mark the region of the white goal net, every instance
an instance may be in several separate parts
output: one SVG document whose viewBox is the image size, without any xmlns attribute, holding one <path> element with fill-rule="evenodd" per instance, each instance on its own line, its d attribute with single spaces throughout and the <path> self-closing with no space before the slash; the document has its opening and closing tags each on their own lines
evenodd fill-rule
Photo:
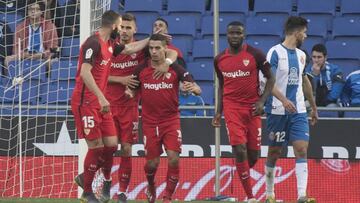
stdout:
<svg viewBox="0 0 360 203">
<path fill-rule="evenodd" d="M 98 27 L 102 13 L 110 8 L 111 0 L 68 0 L 38 1 L 24 0 L 6 0 L 0 2 L 0 44 L 0 62 L 1 66 L 0 91 L 0 197 L 31 197 L 64 198 L 77 197 L 77 188 L 73 182 L 73 178 L 78 172 L 78 155 L 79 151 L 72 114 L 69 105 L 70 100 L 75 81 L 80 41 L 80 29 L 83 36 L 87 36 Z M 84 20 L 89 24 L 80 26 L 84 14 L 90 18 Z M 90 8 L 81 12 L 80 5 Z M 38 2 L 49 2 L 44 4 Z"/>
</svg>

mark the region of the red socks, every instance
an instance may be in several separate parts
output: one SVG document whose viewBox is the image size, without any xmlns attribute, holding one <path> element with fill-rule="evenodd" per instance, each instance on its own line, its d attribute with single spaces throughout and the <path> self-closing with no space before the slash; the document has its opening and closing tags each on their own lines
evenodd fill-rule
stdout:
<svg viewBox="0 0 360 203">
<path fill-rule="evenodd" d="M 117 146 L 115 146 L 109 147 L 105 146 L 103 151 L 102 158 L 104 161 L 102 165 L 102 171 L 106 180 L 110 180 L 111 178 L 111 170 L 113 163 L 113 155 L 116 151 L 117 150 Z"/>
<path fill-rule="evenodd" d="M 120 186 L 119 191 L 124 192 L 126 192 L 130 181 L 132 169 L 132 161 L 131 157 L 121 157 L 121 162 L 120 167 L 118 173 L 119 182 Z"/>
<path fill-rule="evenodd" d="M 248 161 L 246 159 L 246 161 L 238 163 L 236 163 L 236 166 L 238 174 L 248 199 L 254 198 L 252 191 L 252 188 L 250 176 L 250 170 Z"/>
<path fill-rule="evenodd" d="M 175 190 L 179 179 L 179 166 L 173 167 L 172 168 L 169 164 L 168 166 L 167 176 L 166 180 L 165 197 L 171 199 L 171 197 Z"/>
<path fill-rule="evenodd" d="M 155 183 L 154 178 L 155 180 L 155 173 L 156 175 L 157 168 L 155 169 L 153 169 L 147 166 L 149 165 L 145 164 L 144 169 L 149 186 L 150 185 L 154 185 Z"/>
<path fill-rule="evenodd" d="M 99 158 L 102 154 L 103 152 L 103 148 L 96 148 L 94 149 L 89 149 L 86 155 L 84 162 L 84 192 L 92 192 L 92 185 L 93 179 L 95 174 L 98 169 L 99 165 Z"/>
</svg>

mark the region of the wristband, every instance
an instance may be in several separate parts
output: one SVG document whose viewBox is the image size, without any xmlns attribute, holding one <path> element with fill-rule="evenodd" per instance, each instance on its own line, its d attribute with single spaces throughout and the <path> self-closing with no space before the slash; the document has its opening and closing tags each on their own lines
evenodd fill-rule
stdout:
<svg viewBox="0 0 360 203">
<path fill-rule="evenodd" d="M 165 61 L 167 65 L 171 65 L 173 62 L 170 58 L 166 58 Z"/>
</svg>

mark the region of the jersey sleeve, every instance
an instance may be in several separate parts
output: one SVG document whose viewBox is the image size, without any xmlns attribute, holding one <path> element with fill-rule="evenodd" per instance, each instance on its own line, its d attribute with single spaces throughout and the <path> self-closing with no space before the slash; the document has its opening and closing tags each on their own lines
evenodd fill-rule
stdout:
<svg viewBox="0 0 360 203">
<path fill-rule="evenodd" d="M 183 81 L 194 82 L 194 80 L 191 74 L 181 66 L 177 64 L 172 64 L 171 66 L 176 73 L 179 80 L 179 81 Z"/>
<path fill-rule="evenodd" d="M 101 53 L 101 47 L 99 43 L 96 39 L 92 38 L 86 40 L 84 44 L 82 46 L 82 53 L 83 63 L 87 63 L 93 65 L 96 59 L 96 57 L 100 55 Z"/>
<path fill-rule="evenodd" d="M 114 43 L 113 47 L 114 51 L 113 52 L 113 56 L 115 56 L 115 57 L 119 55 L 120 53 L 121 55 L 121 52 L 125 49 L 125 45 L 118 43 Z"/>
<path fill-rule="evenodd" d="M 276 49 L 270 49 L 270 51 L 268 53 L 266 58 L 270 65 L 273 72 L 274 73 L 275 73 L 278 66 L 278 55 L 276 51 L 274 50 Z"/>
<path fill-rule="evenodd" d="M 217 76 L 220 84 L 223 84 L 224 79 L 222 74 L 220 70 L 218 65 L 219 61 L 219 54 L 216 58 L 215 56 L 214 63 L 214 69 Z"/>
<path fill-rule="evenodd" d="M 257 66 L 257 68 L 263 72 L 267 70 L 264 69 L 269 69 L 271 67 L 270 64 L 267 59 L 264 53 L 258 49 L 252 48 L 252 47 L 250 48 L 253 55 L 255 59 Z"/>
</svg>

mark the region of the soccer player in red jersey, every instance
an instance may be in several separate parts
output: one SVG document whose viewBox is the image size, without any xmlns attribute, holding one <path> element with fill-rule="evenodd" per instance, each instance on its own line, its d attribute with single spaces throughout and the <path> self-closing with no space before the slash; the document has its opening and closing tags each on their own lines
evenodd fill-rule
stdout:
<svg viewBox="0 0 360 203">
<path fill-rule="evenodd" d="M 105 179 L 101 201 L 106 203 L 110 197 L 111 180 L 110 176 L 113 159 L 113 154 L 117 148 L 117 142 L 116 131 L 109 107 L 110 105 L 104 95 L 110 69 L 111 61 L 112 56 L 121 53 L 131 54 L 144 48 L 148 43 L 148 39 L 126 45 L 114 44 L 110 38 L 119 34 L 121 27 L 122 20 L 120 15 L 112 11 L 107 11 L 103 14 L 101 27 L 96 33 L 88 38 L 81 46 L 75 87 L 71 102 L 72 109 L 79 139 L 85 138 L 88 148 L 84 163 L 84 172 L 82 176 L 77 176 L 79 186 L 83 186 L 84 192 L 81 199 L 82 202 L 97 203 L 98 201 L 93 194 L 91 185 L 96 171 L 101 168 L 104 175 Z"/>
<path fill-rule="evenodd" d="M 145 62 L 145 51 L 144 49 L 130 55 L 124 54 L 120 54 L 112 59 L 108 86 L 105 95 L 109 102 L 119 141 L 121 145 L 121 160 L 120 167 L 118 171 L 119 184 L 120 184 L 118 195 L 118 202 L 122 203 L 126 202 L 127 198 L 126 192 L 130 181 L 132 166 L 131 156 L 132 144 L 137 143 L 138 133 L 138 110 L 139 96 L 138 94 L 129 99 L 125 94 L 125 90 L 126 86 L 133 88 L 137 87 L 139 83 L 132 74 L 137 66 Z M 126 45 L 136 41 L 134 35 L 136 32 L 136 20 L 135 16 L 129 13 L 127 13 L 122 16 L 122 21 L 120 38 L 116 39 L 122 44 Z M 171 61 L 175 61 L 177 57 L 177 52 L 173 50 L 170 50 L 165 53 Z"/>
<path fill-rule="evenodd" d="M 161 18 L 157 18 L 153 24 L 153 33 L 166 34 L 168 34 L 168 23 L 165 19 Z M 177 59 L 177 63 L 186 68 L 186 64 L 184 58 L 183 59 L 183 54 L 180 49 L 179 49 L 172 44 L 171 45 L 171 41 L 168 40 L 167 43 L 167 48 L 176 51 L 178 55 Z"/>
<path fill-rule="evenodd" d="M 140 82 L 139 86 L 142 103 L 142 129 L 145 148 L 146 163 L 144 168 L 148 183 L 146 194 L 149 202 L 154 203 L 156 198 L 155 176 L 160 160 L 159 156 L 163 153 L 162 146 L 163 144 L 168 158 L 168 169 L 166 183 L 165 194 L 163 198 L 163 202 L 170 202 L 178 182 L 179 176 L 179 154 L 181 151 L 181 142 L 182 138 L 180 126 L 180 119 L 178 95 L 179 91 L 179 82 L 183 82 L 185 90 L 198 95 L 201 93 L 200 87 L 195 83 L 191 75 L 184 68 L 177 64 L 171 65 L 164 79 L 156 79 L 152 76 L 154 71 L 160 67 L 165 65 L 166 38 L 159 34 L 155 34 L 150 37 L 149 45 L 149 49 L 151 60 L 147 63 L 143 64 L 136 68 L 134 74 Z M 127 89 L 127 94 L 134 95 L 133 91 Z"/>
<path fill-rule="evenodd" d="M 249 202 L 257 202 L 253 195 L 249 170 L 254 166 L 259 156 L 261 139 L 261 120 L 260 115 L 262 114 L 265 101 L 270 94 L 274 84 L 275 80 L 272 74 L 270 64 L 266 61 L 266 57 L 260 50 L 243 43 L 245 35 L 245 30 L 244 26 L 241 22 L 233 21 L 227 27 L 227 38 L 229 47 L 217 56 L 214 61 L 214 65 L 217 76 L 219 80 L 218 96 L 219 100 L 216 113 L 211 124 L 215 127 L 220 127 L 220 122 L 223 109 L 230 145 L 232 146 L 233 152 L 236 158 L 236 168 Z M 259 72 L 260 70 L 267 79 L 263 95 L 259 94 Z"/>
</svg>

